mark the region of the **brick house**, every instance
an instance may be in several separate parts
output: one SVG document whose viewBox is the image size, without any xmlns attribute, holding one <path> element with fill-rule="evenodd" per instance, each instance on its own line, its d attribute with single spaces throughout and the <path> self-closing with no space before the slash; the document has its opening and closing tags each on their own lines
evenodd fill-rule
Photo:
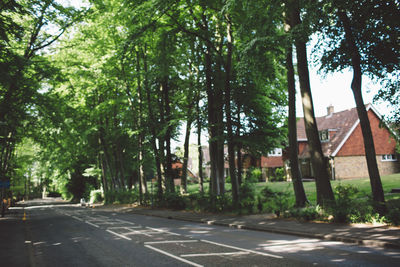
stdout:
<svg viewBox="0 0 400 267">
<path fill-rule="evenodd" d="M 316 118 L 324 156 L 328 159 L 330 175 L 332 179 L 340 179 L 364 177 L 368 177 L 368 171 L 365 156 L 364 144 L 360 125 L 356 108 L 354 108 L 339 112 L 334 112 L 333 106 L 330 106 L 326 116 Z M 374 140 L 377 161 L 379 170 L 381 175 L 385 175 L 400 172 L 400 165 L 396 151 L 396 142 L 391 132 L 382 121 L 382 117 L 372 105 L 368 104 L 366 107 Z M 300 167 L 303 177 L 313 177 L 310 160 L 310 153 L 307 142 L 304 123 L 304 118 L 300 118 L 297 122 L 297 135 L 299 150 L 299 161 Z"/>
</svg>

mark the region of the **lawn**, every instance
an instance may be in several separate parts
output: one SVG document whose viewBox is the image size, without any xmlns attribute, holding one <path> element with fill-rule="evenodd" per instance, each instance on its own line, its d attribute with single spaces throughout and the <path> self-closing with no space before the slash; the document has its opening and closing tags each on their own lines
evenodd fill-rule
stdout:
<svg viewBox="0 0 400 267">
<path fill-rule="evenodd" d="M 371 189 L 370 182 L 369 178 L 361 178 L 357 179 L 351 179 L 330 181 L 333 189 L 340 184 L 342 185 L 346 185 L 350 184 L 357 188 L 360 192 L 356 195 L 361 198 L 371 195 Z M 396 188 L 400 188 L 400 173 L 397 174 L 382 176 L 381 179 L 386 199 L 400 199 L 400 194 L 390 194 L 391 189 Z M 265 186 L 270 187 L 273 191 L 284 192 L 288 192 L 292 196 L 294 201 L 293 183 L 289 182 L 260 182 L 256 184 L 256 192 L 258 195 Z M 313 204 L 317 203 L 316 202 L 316 193 L 315 182 L 303 182 L 304 187 L 309 201 Z M 191 193 L 198 192 L 198 184 L 192 184 L 188 186 L 188 192 Z M 231 185 L 226 183 L 226 190 L 229 191 L 231 190 Z M 208 190 L 208 183 L 205 183 L 204 185 L 206 193 Z"/>
</svg>

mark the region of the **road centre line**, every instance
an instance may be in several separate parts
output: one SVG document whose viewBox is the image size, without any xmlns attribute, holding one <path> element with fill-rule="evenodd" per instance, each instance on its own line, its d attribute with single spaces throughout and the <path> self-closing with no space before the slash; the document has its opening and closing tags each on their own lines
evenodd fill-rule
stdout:
<svg viewBox="0 0 400 267">
<path fill-rule="evenodd" d="M 99 228 L 101 227 L 88 221 L 85 221 L 85 223 L 86 223 L 97 228 Z"/>
<path fill-rule="evenodd" d="M 252 253 L 243 251 L 241 252 L 232 252 L 216 253 L 212 253 L 194 254 L 187 254 L 179 255 L 182 257 L 193 257 L 210 256 L 218 256 L 235 255 L 247 255 Z"/>
<path fill-rule="evenodd" d="M 200 241 L 198 240 L 167 240 L 163 241 L 154 241 L 144 242 L 145 245 L 156 244 L 160 244 L 177 243 L 194 243 Z"/>
<path fill-rule="evenodd" d="M 280 259 L 284 257 L 280 256 L 267 253 L 260 252 L 246 249 L 241 248 L 224 244 L 219 243 L 206 240 L 200 240 L 203 242 L 212 244 L 225 247 L 234 249 L 238 250 L 252 253 L 261 255 L 271 257 L 278 258 Z"/>
<path fill-rule="evenodd" d="M 146 247 L 162 254 L 166 255 L 170 257 L 178 260 L 191 265 L 194 266 L 201 267 L 204 265 L 200 265 L 198 264 L 187 260 L 174 255 L 162 250 L 156 248 L 149 245 L 145 245 L 145 247 Z"/>
<path fill-rule="evenodd" d="M 132 239 L 123 235 L 119 234 L 107 229 L 106 231 L 112 234 L 121 238 L 123 238 L 127 240 L 132 240 Z"/>
</svg>

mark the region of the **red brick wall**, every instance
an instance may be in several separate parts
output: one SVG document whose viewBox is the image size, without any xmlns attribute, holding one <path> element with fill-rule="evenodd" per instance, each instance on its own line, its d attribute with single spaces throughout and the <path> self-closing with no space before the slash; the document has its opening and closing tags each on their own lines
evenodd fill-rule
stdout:
<svg viewBox="0 0 400 267">
<path fill-rule="evenodd" d="M 299 155 L 302 154 L 302 153 L 305 148 L 307 144 L 307 142 L 305 142 L 301 141 L 303 142 L 298 142 L 298 151 Z"/>
<path fill-rule="evenodd" d="M 283 165 L 283 160 L 282 156 L 274 156 L 268 157 L 262 156 L 261 159 L 261 167 L 263 168 L 270 167 L 274 168 L 275 167 L 282 167 Z"/>
<path fill-rule="evenodd" d="M 395 140 L 391 136 L 389 131 L 385 128 L 379 128 L 380 121 L 379 119 L 372 110 L 368 110 L 368 115 L 374 140 L 375 149 L 377 155 L 388 154 L 394 154 L 396 145 Z M 348 156 L 365 155 L 364 145 L 360 123 L 346 142 L 337 154 L 337 156 Z"/>
</svg>

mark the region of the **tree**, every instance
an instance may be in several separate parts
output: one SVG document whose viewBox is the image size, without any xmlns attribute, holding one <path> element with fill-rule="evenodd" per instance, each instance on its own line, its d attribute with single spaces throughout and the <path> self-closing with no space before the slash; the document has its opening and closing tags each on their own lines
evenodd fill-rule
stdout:
<svg viewBox="0 0 400 267">
<path fill-rule="evenodd" d="M 353 78 L 351 86 L 356 104 L 364 141 L 364 147 L 372 191 L 373 200 L 378 203 L 378 212 L 383 213 L 384 194 L 376 159 L 375 148 L 367 112 L 364 103 L 362 95 L 362 75 L 366 74 L 374 78 L 382 79 L 399 70 L 400 54 L 400 45 L 398 41 L 400 25 L 396 18 L 400 15 L 398 5 L 392 1 L 377 2 L 365 0 L 358 1 L 325 1 L 323 7 L 326 12 L 323 22 L 319 28 L 327 40 L 321 59 L 321 68 L 328 72 L 342 70 L 349 67 L 353 68 Z"/>
<path fill-rule="evenodd" d="M 296 204 L 297 207 L 304 207 L 307 202 L 307 199 L 302 181 L 302 177 L 299 166 L 298 157 L 297 129 L 296 108 L 296 96 L 295 77 L 293 63 L 292 42 L 289 41 L 287 48 L 286 63 L 287 74 L 288 94 L 289 101 L 288 102 L 288 106 L 289 112 L 288 116 L 289 144 L 289 149 L 290 169 L 292 177 L 294 190 L 295 194 Z M 285 26 L 290 27 L 287 23 Z"/>
<path fill-rule="evenodd" d="M 303 25 L 300 16 L 300 9 L 301 7 L 298 0 L 289 1 L 287 2 L 290 16 L 289 22 L 293 32 L 297 58 L 297 66 L 299 78 L 302 101 L 306 133 L 311 154 L 311 162 L 315 177 L 317 192 L 317 203 L 321 205 L 326 205 L 326 202 L 333 201 L 334 197 L 329 178 L 327 165 L 327 161 L 323 154 L 320 141 L 315 117 L 310 85 L 306 46 L 306 42 L 308 37 L 306 32 L 301 28 Z"/>
</svg>

